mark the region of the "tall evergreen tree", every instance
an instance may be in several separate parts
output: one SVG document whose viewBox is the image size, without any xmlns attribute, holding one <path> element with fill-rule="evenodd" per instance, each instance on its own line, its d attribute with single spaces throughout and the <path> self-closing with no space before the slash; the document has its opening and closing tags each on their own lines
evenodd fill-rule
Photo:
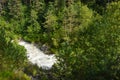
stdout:
<svg viewBox="0 0 120 80">
<path fill-rule="evenodd" d="M 87 8 L 87 6 L 84 6 L 79 2 L 75 3 L 74 3 L 69 6 L 70 7 L 66 7 L 64 8 L 63 25 L 62 25 L 64 32 L 65 30 L 65 34 L 71 36 L 69 35 L 74 35 L 72 34 L 79 32 L 77 31 L 82 31 L 88 27 L 88 26 L 92 21 L 93 15 L 92 11 Z"/>
<path fill-rule="evenodd" d="M 66 4 L 66 1 L 64 0 L 55 0 L 54 5 L 56 9 L 56 12 L 61 11 L 63 10 Z"/>
<path fill-rule="evenodd" d="M 44 5 L 44 0 L 31 0 L 31 8 L 35 10 L 37 12 L 43 11 L 45 4 Z"/>
<path fill-rule="evenodd" d="M 8 0 L 8 5 L 9 13 L 8 11 L 9 17 L 9 19 L 14 18 L 12 19 L 19 20 L 20 20 L 21 17 L 23 17 L 22 8 L 21 0 Z"/>
<path fill-rule="evenodd" d="M 31 9 L 29 18 L 28 19 L 25 26 L 23 27 L 25 27 L 24 30 L 25 28 L 24 32 L 25 30 L 24 34 L 25 32 L 24 39 L 26 40 L 35 42 L 33 41 L 39 41 L 40 31 L 41 33 L 41 27 L 37 20 L 38 19 L 37 12 L 35 10 Z"/>
<path fill-rule="evenodd" d="M 48 7 L 47 12 L 45 15 L 45 23 L 44 21 L 45 34 L 43 34 L 47 36 L 43 36 L 47 39 L 45 40 L 51 41 L 54 34 L 58 28 L 59 27 L 58 24 L 57 19 L 58 21 L 58 17 L 56 16 L 55 9 L 54 5 L 51 3 L 50 3 Z"/>
</svg>

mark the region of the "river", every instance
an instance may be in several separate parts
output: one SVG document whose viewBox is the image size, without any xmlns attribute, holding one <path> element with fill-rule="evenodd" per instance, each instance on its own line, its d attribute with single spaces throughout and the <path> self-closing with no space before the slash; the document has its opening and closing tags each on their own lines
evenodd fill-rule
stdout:
<svg viewBox="0 0 120 80">
<path fill-rule="evenodd" d="M 42 67 L 42 69 L 48 69 L 52 68 L 53 65 L 56 61 L 55 55 L 54 54 L 48 55 L 43 53 L 38 47 L 31 43 L 25 42 L 27 41 L 20 40 L 19 43 L 19 45 L 24 46 L 27 51 L 27 57 L 30 63 L 31 62 L 33 64 L 35 64 L 39 66 L 37 67 Z"/>
</svg>

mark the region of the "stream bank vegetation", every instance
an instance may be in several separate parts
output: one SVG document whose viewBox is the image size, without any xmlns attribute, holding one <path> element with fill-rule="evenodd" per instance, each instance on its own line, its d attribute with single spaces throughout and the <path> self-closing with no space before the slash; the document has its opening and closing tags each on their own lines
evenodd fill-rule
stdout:
<svg viewBox="0 0 120 80">
<path fill-rule="evenodd" d="M 120 0 L 1 0 L 0 3 L 0 80 L 29 80 L 33 79 L 42 80 L 120 80 Z M 47 44 L 50 48 L 50 53 L 55 53 L 59 63 L 55 64 L 50 70 L 44 70 L 36 66 L 29 63 L 26 56 L 26 51 L 24 47 L 18 45 L 17 40 L 21 38 L 29 42 L 34 43 Z M 15 42 L 11 42 L 12 40 L 16 40 Z"/>
</svg>

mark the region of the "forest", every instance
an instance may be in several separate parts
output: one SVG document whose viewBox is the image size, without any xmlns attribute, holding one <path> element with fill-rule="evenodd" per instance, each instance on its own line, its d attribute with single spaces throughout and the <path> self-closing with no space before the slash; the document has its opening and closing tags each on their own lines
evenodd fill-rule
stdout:
<svg viewBox="0 0 120 80">
<path fill-rule="evenodd" d="M 0 80 L 120 80 L 120 0 L 0 0 Z M 58 61 L 58 63 L 54 64 L 50 70 L 45 70 L 41 68 L 36 65 L 30 64 L 26 56 L 26 49 L 18 44 L 18 40 L 24 40 L 30 43 L 38 44 L 38 46 L 45 45 L 50 46 L 48 54 L 55 54 Z"/>
</svg>

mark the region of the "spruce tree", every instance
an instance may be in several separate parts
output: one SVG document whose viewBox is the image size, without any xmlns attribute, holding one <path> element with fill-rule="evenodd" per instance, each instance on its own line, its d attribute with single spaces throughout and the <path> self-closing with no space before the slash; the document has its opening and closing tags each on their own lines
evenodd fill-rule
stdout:
<svg viewBox="0 0 120 80">
<path fill-rule="evenodd" d="M 35 10 L 37 12 L 43 11 L 45 4 L 44 5 L 44 0 L 31 0 L 31 8 Z"/>
<path fill-rule="evenodd" d="M 47 39 L 50 43 L 51 41 L 53 37 L 53 36 L 57 30 L 59 26 L 58 25 L 58 21 L 57 23 L 58 18 L 55 13 L 55 9 L 53 4 L 51 2 L 48 7 L 47 13 L 46 13 L 44 18 L 45 18 L 44 26 L 45 30 L 45 31 L 44 35 L 47 35 L 43 37 L 45 37 L 46 41 Z"/>
<path fill-rule="evenodd" d="M 8 13 L 10 20 L 12 18 L 16 20 L 20 20 L 21 18 L 22 16 L 23 18 L 22 7 L 21 0 L 8 0 L 8 6 L 9 12 Z"/>
<path fill-rule="evenodd" d="M 24 32 L 25 30 L 24 34 L 25 32 L 24 39 L 26 40 L 36 42 L 34 41 L 39 41 L 39 37 L 42 35 L 40 35 L 41 29 L 41 27 L 37 20 L 38 19 L 37 12 L 35 10 L 31 9 L 29 18 L 28 19 L 25 26 L 24 26 L 25 28 Z"/>
<path fill-rule="evenodd" d="M 62 23 L 63 21 L 62 25 L 63 31 L 64 31 L 66 36 L 69 37 L 73 35 L 75 35 L 75 33 L 78 33 L 80 31 L 84 31 L 84 28 L 85 30 L 92 21 L 93 15 L 92 11 L 87 8 L 88 7 L 83 5 L 79 2 L 75 3 L 77 2 L 74 3 L 67 7 L 64 7 L 63 14 L 62 20 L 63 19 Z"/>
</svg>

